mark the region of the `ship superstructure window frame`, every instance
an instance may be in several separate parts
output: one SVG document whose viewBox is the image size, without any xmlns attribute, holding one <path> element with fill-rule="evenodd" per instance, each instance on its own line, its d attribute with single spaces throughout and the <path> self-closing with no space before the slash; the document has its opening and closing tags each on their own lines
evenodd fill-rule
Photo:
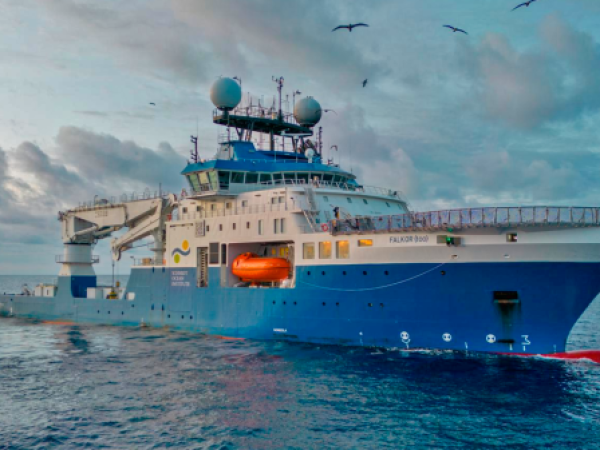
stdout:
<svg viewBox="0 0 600 450">
<path fill-rule="evenodd" d="M 271 184 L 273 183 L 272 176 L 270 173 L 260 173 L 259 176 L 259 183 L 262 184 Z"/>
<path fill-rule="evenodd" d="M 360 239 L 357 241 L 358 247 L 373 247 L 373 240 L 371 239 Z"/>
<path fill-rule="evenodd" d="M 237 184 L 244 184 L 245 174 L 245 172 L 238 172 L 234 171 L 232 172 L 231 173 L 231 179 L 230 183 Z"/>
<path fill-rule="evenodd" d="M 350 259 L 350 244 L 348 240 L 339 240 L 341 241 L 336 241 L 336 258 L 339 259 Z"/>
<path fill-rule="evenodd" d="M 331 241 L 321 241 L 323 242 L 319 242 L 319 259 L 332 259 L 332 245 Z"/>
<path fill-rule="evenodd" d="M 349 197 L 346 198 L 348 203 L 351 204 L 353 203 L 351 198 Z"/>
<path fill-rule="evenodd" d="M 247 172 L 246 175 L 245 184 L 257 184 L 258 182 L 259 174 L 256 172 Z"/>
<path fill-rule="evenodd" d="M 273 228 L 274 234 L 278 234 L 279 232 L 279 223 L 280 219 L 278 218 L 274 218 L 276 219 L 273 219 L 274 226 Z"/>
<path fill-rule="evenodd" d="M 227 171 L 219 170 L 218 173 L 219 189 L 228 190 L 229 188 L 231 171 Z"/>
<path fill-rule="evenodd" d="M 314 242 L 310 242 L 312 243 L 303 243 L 303 259 L 315 259 L 315 246 Z"/>
<path fill-rule="evenodd" d="M 281 218 L 280 221 L 280 233 L 283 234 L 285 233 L 285 218 Z"/>
<path fill-rule="evenodd" d="M 264 223 L 263 219 L 259 219 L 258 222 L 258 235 L 263 235 L 264 233 Z"/>
<path fill-rule="evenodd" d="M 279 172 L 277 172 L 272 174 L 274 184 L 281 184 L 283 181 L 283 174 Z"/>
</svg>

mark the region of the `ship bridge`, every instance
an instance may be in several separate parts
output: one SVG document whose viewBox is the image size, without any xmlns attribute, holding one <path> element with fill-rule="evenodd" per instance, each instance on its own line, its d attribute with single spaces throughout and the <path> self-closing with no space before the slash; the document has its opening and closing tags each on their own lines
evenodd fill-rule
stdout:
<svg viewBox="0 0 600 450">
<path fill-rule="evenodd" d="M 221 144 L 215 159 L 188 164 L 182 173 L 188 181 L 192 194 L 198 196 L 230 193 L 234 194 L 246 191 L 283 185 L 313 185 L 336 186 L 350 190 L 361 189 L 354 175 L 341 169 L 335 165 L 322 164 L 320 157 L 308 159 L 304 154 L 288 152 L 257 150 L 253 142 L 243 141 L 231 141 Z"/>
</svg>

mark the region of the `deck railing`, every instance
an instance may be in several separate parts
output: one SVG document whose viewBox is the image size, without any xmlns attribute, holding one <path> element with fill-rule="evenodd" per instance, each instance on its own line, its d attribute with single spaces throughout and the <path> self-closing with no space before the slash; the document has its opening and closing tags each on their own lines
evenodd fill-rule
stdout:
<svg viewBox="0 0 600 450">
<path fill-rule="evenodd" d="M 600 227 L 600 208 L 594 207 L 558 207 L 534 206 L 532 207 L 485 207 L 412 213 L 395 215 L 362 217 L 330 221 L 329 226 L 332 234 L 350 234 L 364 232 L 389 232 L 430 231 L 471 228 L 498 227 L 538 227 L 543 226 Z"/>
</svg>

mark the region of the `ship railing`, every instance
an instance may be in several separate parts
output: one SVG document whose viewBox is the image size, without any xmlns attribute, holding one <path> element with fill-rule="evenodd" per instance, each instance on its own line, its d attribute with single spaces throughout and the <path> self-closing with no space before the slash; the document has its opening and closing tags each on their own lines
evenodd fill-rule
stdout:
<svg viewBox="0 0 600 450">
<path fill-rule="evenodd" d="M 234 116 L 240 116 L 277 120 L 278 116 L 278 109 L 274 107 L 259 106 L 255 104 L 251 105 L 245 104 L 247 105 L 240 105 L 228 113 Z M 292 112 L 287 111 L 283 111 L 283 120 L 288 123 L 292 124 L 299 125 Z M 213 118 L 222 116 L 224 114 L 221 110 L 215 109 L 213 111 Z"/>
<path fill-rule="evenodd" d="M 284 187 L 311 187 L 315 189 L 324 189 L 339 190 L 347 192 L 360 193 L 364 193 L 368 195 L 373 195 L 392 198 L 404 201 L 403 194 L 401 191 L 392 189 L 370 186 L 360 185 L 348 183 L 317 180 L 300 180 L 284 179 L 257 183 L 243 184 L 233 183 L 222 187 L 217 191 L 211 190 L 207 191 L 193 192 L 191 196 L 222 195 L 236 195 L 241 193 L 279 188 Z"/>
<path fill-rule="evenodd" d="M 530 207 L 489 207 L 419 212 L 396 215 L 372 216 L 357 217 L 346 219 L 330 220 L 329 225 L 332 234 L 351 234 L 358 233 L 434 231 L 444 230 L 449 231 L 460 229 L 494 227 L 508 228 L 509 227 L 600 227 L 600 208 L 594 207 L 534 206 Z"/>
<path fill-rule="evenodd" d="M 80 202 L 77 209 L 80 210 L 93 209 L 97 207 L 103 207 L 143 200 L 161 198 L 166 199 L 170 194 L 169 192 L 157 191 L 152 191 L 148 189 L 140 193 L 137 192 L 125 193 L 119 196 L 114 196 L 103 198 L 97 196 L 92 200 L 84 202 Z"/>
<path fill-rule="evenodd" d="M 72 256 L 68 258 L 61 254 L 55 256 L 55 261 L 56 263 L 87 264 L 98 264 L 100 261 L 100 257 L 97 255 L 93 255 L 89 258 L 83 259 L 79 259 Z"/>
<path fill-rule="evenodd" d="M 180 211 L 172 216 L 171 220 L 175 221 L 182 220 L 193 220 L 209 218 L 243 215 L 256 214 L 271 212 L 300 211 L 300 210 L 293 201 L 289 206 L 286 202 L 282 203 L 273 203 L 257 205 L 253 205 L 245 207 L 232 206 L 231 208 L 208 210 L 184 212 Z"/>
<path fill-rule="evenodd" d="M 286 154 L 295 153 L 296 149 L 291 141 L 279 136 L 273 136 L 274 146 L 274 151 L 279 152 L 285 152 Z M 239 137 L 235 131 L 224 132 L 220 132 L 217 137 L 217 154 L 222 150 L 222 145 L 239 139 Z M 251 141 L 257 149 L 265 150 L 265 147 L 269 146 L 269 139 L 264 139 L 262 134 L 260 134 L 256 137 L 252 137 Z M 259 162 L 259 161 L 273 163 L 273 162 L 282 163 L 287 162 L 283 158 L 280 160 L 275 156 L 275 160 L 249 159 L 247 160 Z M 305 160 L 305 158 L 301 156 L 300 160 Z M 244 159 L 236 159 L 237 162 Z M 295 159 L 293 162 L 297 162 Z"/>
<path fill-rule="evenodd" d="M 141 267 L 160 267 L 164 266 L 166 261 L 157 259 L 151 257 L 135 258 L 132 257 L 133 262 L 133 266 Z"/>
</svg>

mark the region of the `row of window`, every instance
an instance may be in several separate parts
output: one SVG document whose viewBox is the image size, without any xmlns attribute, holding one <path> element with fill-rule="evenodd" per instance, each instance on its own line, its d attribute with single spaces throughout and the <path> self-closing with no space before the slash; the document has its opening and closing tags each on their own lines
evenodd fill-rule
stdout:
<svg viewBox="0 0 600 450">
<path fill-rule="evenodd" d="M 336 259 L 350 259 L 350 246 L 348 240 L 335 241 L 336 255 Z M 318 242 L 319 254 L 319 259 L 332 259 L 332 242 L 328 241 Z M 315 243 L 303 243 L 303 259 L 315 259 Z M 369 247 L 373 246 L 373 241 L 370 239 L 362 239 L 358 240 L 358 247 Z"/>
<path fill-rule="evenodd" d="M 285 233 L 285 226 L 286 222 L 285 218 L 278 218 L 273 220 L 273 234 L 281 234 Z M 260 219 L 258 222 L 258 234 L 261 235 L 265 234 L 264 219 Z M 246 225 L 246 229 L 251 229 L 251 222 L 247 220 Z M 232 230 L 237 230 L 237 224 L 235 221 L 232 225 Z M 219 231 L 223 231 L 223 224 L 218 224 Z M 210 225 L 206 225 L 206 233 L 210 232 Z"/>
<path fill-rule="evenodd" d="M 294 182 L 307 183 L 314 180 L 331 183 L 346 183 L 351 180 L 347 176 L 324 173 L 301 172 L 269 173 L 245 172 L 238 172 L 220 171 L 204 171 L 186 175 L 192 188 L 196 192 L 209 190 L 228 189 L 230 183 L 241 184 L 281 184 L 285 182 Z"/>
</svg>

